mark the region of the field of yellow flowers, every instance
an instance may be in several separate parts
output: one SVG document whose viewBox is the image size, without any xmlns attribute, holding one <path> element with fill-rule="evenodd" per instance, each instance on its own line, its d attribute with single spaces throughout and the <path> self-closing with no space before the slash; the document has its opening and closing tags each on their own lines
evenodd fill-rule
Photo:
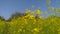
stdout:
<svg viewBox="0 0 60 34">
<path fill-rule="evenodd" d="M 30 12 L 26 12 L 27 14 L 28 15 L 16 18 L 14 16 L 14 19 L 13 17 L 11 21 L 4 21 L 0 20 L 0 34 L 60 34 L 60 17 L 52 16 L 49 17 L 45 19 L 41 19 L 43 18 L 38 16 L 38 15 L 42 13 L 38 11 L 40 10 L 37 10 L 36 14 L 37 14 L 37 18 L 34 16 L 30 14 L 28 13 Z"/>
</svg>

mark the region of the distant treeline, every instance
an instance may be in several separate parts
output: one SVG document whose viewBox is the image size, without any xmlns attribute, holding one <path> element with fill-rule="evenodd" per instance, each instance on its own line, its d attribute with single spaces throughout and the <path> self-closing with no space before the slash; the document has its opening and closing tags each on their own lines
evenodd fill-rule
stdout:
<svg viewBox="0 0 60 34">
<path fill-rule="evenodd" d="M 21 17 L 28 15 L 26 14 L 28 13 L 23 13 L 17 12 L 13 14 L 12 14 L 10 18 L 6 20 L 4 17 L 0 16 L 0 20 L 5 21 L 10 21 L 14 18 L 18 19 L 16 18 Z M 55 17 L 60 18 L 60 17 L 52 15 L 47 18 L 51 17 Z M 39 18 L 37 16 L 34 17 Z"/>
</svg>

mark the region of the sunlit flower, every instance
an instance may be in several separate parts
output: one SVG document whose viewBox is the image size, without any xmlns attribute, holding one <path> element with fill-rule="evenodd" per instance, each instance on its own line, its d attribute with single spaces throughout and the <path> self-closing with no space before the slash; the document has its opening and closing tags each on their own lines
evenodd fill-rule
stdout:
<svg viewBox="0 0 60 34">
<path fill-rule="evenodd" d="M 19 29 L 18 32 L 22 32 L 22 29 Z"/>
<path fill-rule="evenodd" d="M 34 19 L 36 17 L 32 15 L 29 16 L 30 19 Z"/>
<path fill-rule="evenodd" d="M 33 31 L 38 32 L 39 32 L 39 28 L 34 28 Z"/>
<path fill-rule="evenodd" d="M 37 14 L 41 14 L 41 10 L 36 10 L 35 14 L 36 13 Z"/>
<path fill-rule="evenodd" d="M 36 19 L 34 19 L 33 22 L 34 25 L 36 23 Z"/>
<path fill-rule="evenodd" d="M 25 23 L 26 25 L 27 23 L 27 19 L 24 19 Z"/>
</svg>

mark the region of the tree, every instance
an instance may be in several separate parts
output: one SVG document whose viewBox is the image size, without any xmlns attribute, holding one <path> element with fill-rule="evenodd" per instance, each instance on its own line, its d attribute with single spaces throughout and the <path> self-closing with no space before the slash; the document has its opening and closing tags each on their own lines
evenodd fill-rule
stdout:
<svg viewBox="0 0 60 34">
<path fill-rule="evenodd" d="M 6 21 L 11 21 L 13 18 L 16 19 L 19 17 L 21 17 L 25 15 L 25 13 L 15 12 L 17 13 L 12 14 L 11 17 Z"/>
<path fill-rule="evenodd" d="M 0 20 L 5 21 L 5 19 L 1 16 L 0 15 Z"/>
</svg>

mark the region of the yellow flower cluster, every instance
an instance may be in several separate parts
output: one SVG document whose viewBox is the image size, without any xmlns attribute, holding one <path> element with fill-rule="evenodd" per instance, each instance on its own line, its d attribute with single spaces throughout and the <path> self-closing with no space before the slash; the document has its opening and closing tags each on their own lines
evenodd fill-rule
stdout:
<svg viewBox="0 0 60 34">
<path fill-rule="evenodd" d="M 36 13 L 37 14 L 41 14 L 41 10 L 36 10 L 35 14 Z"/>
<path fill-rule="evenodd" d="M 42 16 L 41 16 L 37 18 L 36 17 L 35 15 L 31 15 L 30 11 L 29 9 L 29 13 L 28 11 L 26 16 L 18 17 L 16 20 L 15 17 L 9 22 L 3 21 L 0 20 L 0 34 L 6 34 L 4 33 L 13 34 L 60 34 L 60 18 L 56 17 L 49 18 L 51 17 L 44 19 L 42 19 Z M 40 10 L 36 10 L 36 14 L 41 14 L 41 11 Z"/>
</svg>

